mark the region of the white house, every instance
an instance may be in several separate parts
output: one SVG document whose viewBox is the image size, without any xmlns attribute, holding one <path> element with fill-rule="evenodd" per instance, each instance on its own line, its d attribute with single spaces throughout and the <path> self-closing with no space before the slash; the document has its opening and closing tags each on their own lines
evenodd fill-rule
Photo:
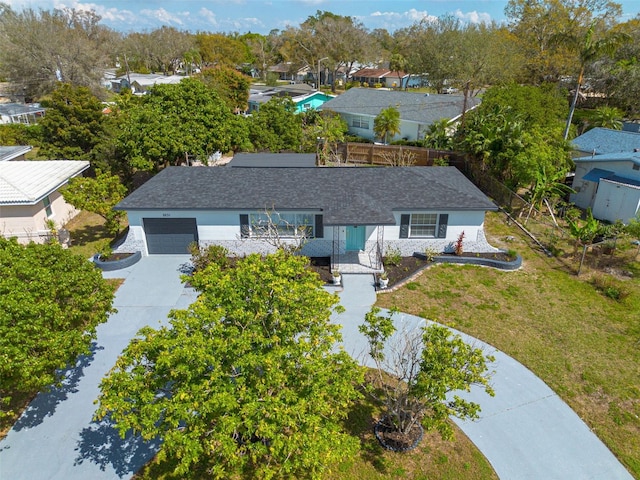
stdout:
<svg viewBox="0 0 640 480">
<path fill-rule="evenodd" d="M 239 255 L 254 252 L 268 253 L 276 248 L 264 235 L 269 214 L 283 241 L 294 242 L 302 230 L 308 239 L 301 252 L 309 257 L 331 257 L 333 265 L 356 263 L 375 269 L 381 267 L 381 257 L 388 248 L 397 248 L 404 256 L 423 251 L 428 247 L 441 252 L 451 250 L 456 240 L 463 231 L 466 251 L 495 251 L 486 243 L 483 229 L 485 210 L 496 210 L 495 205 L 454 167 L 342 168 L 233 168 L 225 167 L 203 168 L 168 167 L 119 203 L 115 209 L 127 211 L 130 229 L 121 251 L 141 251 L 145 254 L 185 254 L 189 243 L 196 241 L 202 245 L 219 244 Z"/>
<path fill-rule="evenodd" d="M 588 156 L 574 159 L 576 167 L 573 188 L 577 192 L 571 195 L 570 200 L 582 209 L 591 208 L 595 218 L 606 221 L 613 222 L 619 219 L 626 223 L 638 214 L 640 207 L 640 152 L 627 152 Z"/>
<path fill-rule="evenodd" d="M 88 161 L 80 161 L 59 160 L 55 161 L 12 161 L 0 162 L 0 234 L 5 237 L 17 237 L 20 243 L 43 242 L 49 237 L 50 231 L 47 223 L 52 220 L 58 229 L 77 213 L 76 209 L 65 202 L 60 192 L 60 188 L 67 184 L 70 179 L 81 174 L 90 167 Z"/>
</svg>

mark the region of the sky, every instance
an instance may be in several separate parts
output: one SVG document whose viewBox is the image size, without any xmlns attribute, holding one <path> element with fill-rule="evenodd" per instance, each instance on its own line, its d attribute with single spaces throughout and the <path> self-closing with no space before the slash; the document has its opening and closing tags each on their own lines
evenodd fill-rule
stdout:
<svg viewBox="0 0 640 480">
<path fill-rule="evenodd" d="M 435 18 L 449 13 L 466 22 L 505 21 L 504 10 L 508 0 L 279 0 L 106 0 L 95 3 L 80 2 L 75 0 L 0 0 L 18 11 L 27 8 L 50 10 L 57 8 L 72 8 L 96 11 L 102 18 L 102 23 L 117 31 L 126 32 L 134 31 L 141 32 L 150 31 L 164 25 L 175 27 L 180 30 L 218 32 L 250 32 L 266 34 L 273 29 L 284 29 L 289 25 L 298 26 L 307 18 L 319 10 L 356 18 L 368 29 L 385 28 L 391 32 L 409 26 L 426 17 Z M 617 0 L 623 7 L 623 21 L 633 18 L 640 12 L 640 0 Z"/>
</svg>

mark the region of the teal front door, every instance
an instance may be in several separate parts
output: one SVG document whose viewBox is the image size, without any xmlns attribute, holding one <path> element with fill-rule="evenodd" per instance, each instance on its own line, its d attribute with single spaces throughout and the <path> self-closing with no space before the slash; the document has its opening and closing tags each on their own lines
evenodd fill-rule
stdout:
<svg viewBox="0 0 640 480">
<path fill-rule="evenodd" d="M 365 249 L 365 234 L 366 226 L 347 226 L 346 229 L 346 251 L 359 251 Z"/>
</svg>

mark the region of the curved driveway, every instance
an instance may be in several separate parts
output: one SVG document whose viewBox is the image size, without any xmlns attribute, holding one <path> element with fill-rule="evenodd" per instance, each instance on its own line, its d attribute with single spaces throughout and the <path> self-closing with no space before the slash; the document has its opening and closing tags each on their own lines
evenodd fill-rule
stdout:
<svg viewBox="0 0 640 480">
<path fill-rule="evenodd" d="M 512 480 L 625 480 L 633 478 L 617 459 L 577 415 L 541 380 L 525 367 L 507 355 L 484 343 L 457 331 L 468 342 L 484 348 L 496 358 L 490 368 L 495 371 L 491 381 L 497 395 L 491 397 L 478 387 L 465 397 L 481 405 L 480 419 L 476 421 L 462 421 L 455 419 L 456 423 L 476 445 L 490 462 L 501 479 Z M 343 325 L 343 344 L 347 352 L 365 364 L 372 362 L 366 353 L 368 347 L 364 336 L 359 333 L 358 326 L 363 323 L 365 314 L 376 301 L 372 277 L 364 275 L 343 275 L 344 288 L 339 294 L 346 312 L 334 316 L 334 321 Z M 425 324 L 425 319 L 407 314 L 398 314 L 393 317 L 398 331 L 410 331 Z"/>
<path fill-rule="evenodd" d="M 129 478 L 155 454 L 157 443 L 144 443 L 135 438 L 120 439 L 108 421 L 96 422 L 92 420 L 100 381 L 114 364 L 118 355 L 142 325 L 158 325 L 166 321 L 167 313 L 174 308 L 186 308 L 195 298 L 194 292 L 181 284 L 179 277 L 187 264 L 189 256 L 161 256 L 143 257 L 139 263 L 128 269 L 104 275 L 127 278 L 116 294 L 114 305 L 119 311 L 100 327 L 90 356 L 80 358 L 74 368 L 67 371 L 63 385 L 48 393 L 38 395 L 0 445 L 0 480 L 93 480 Z M 501 479 L 623 480 L 632 478 L 612 454 L 567 405 L 539 379 L 516 361 L 491 347 L 484 345 L 495 357 L 493 384 L 497 395 L 493 399 L 480 390 L 473 390 L 468 397 L 482 405 L 481 419 L 474 422 L 456 422 L 486 456 Z M 372 277 L 368 275 L 343 275 L 344 289 L 339 293 L 345 312 L 332 318 L 342 325 L 345 350 L 367 364 L 366 339 L 357 331 L 366 313 L 376 301 Z M 425 323 L 422 318 L 401 314 L 395 317 L 398 329 L 414 329 Z M 465 336 L 470 343 L 479 341 Z"/>
</svg>

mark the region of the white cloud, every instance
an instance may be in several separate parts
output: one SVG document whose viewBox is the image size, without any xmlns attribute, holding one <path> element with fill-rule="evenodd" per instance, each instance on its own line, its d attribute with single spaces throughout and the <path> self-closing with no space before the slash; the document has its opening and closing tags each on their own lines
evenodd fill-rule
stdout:
<svg viewBox="0 0 640 480">
<path fill-rule="evenodd" d="M 177 12 L 175 13 L 169 12 L 163 8 L 153 10 L 149 9 L 144 9 L 140 11 L 140 15 L 144 16 L 157 21 L 162 24 L 176 25 L 183 26 L 185 22 L 183 20 L 189 17 L 189 12 Z"/>
<path fill-rule="evenodd" d="M 433 21 L 437 20 L 437 16 L 429 15 L 427 11 L 422 11 L 415 9 L 411 9 L 403 12 L 383 11 L 377 11 L 373 12 L 367 16 L 359 16 L 358 19 L 371 28 L 385 28 L 389 30 L 406 27 L 421 21 Z"/>
<path fill-rule="evenodd" d="M 136 19 L 136 15 L 130 10 L 120 10 L 116 8 L 108 8 L 102 5 L 91 3 L 82 3 L 74 1 L 69 4 L 58 2 L 54 3 L 54 8 L 58 9 L 69 8 L 85 11 L 93 10 L 97 14 L 105 21 L 110 22 L 135 23 Z"/>
<path fill-rule="evenodd" d="M 474 24 L 485 23 L 491 23 L 491 16 L 487 13 L 483 13 L 475 11 L 464 13 L 459 9 L 457 9 L 454 14 L 456 18 L 458 18 L 466 22 Z"/>
<path fill-rule="evenodd" d="M 218 22 L 215 13 L 210 10 L 206 8 L 201 8 L 198 13 L 199 18 L 210 24 L 214 26 L 218 24 Z"/>
</svg>

